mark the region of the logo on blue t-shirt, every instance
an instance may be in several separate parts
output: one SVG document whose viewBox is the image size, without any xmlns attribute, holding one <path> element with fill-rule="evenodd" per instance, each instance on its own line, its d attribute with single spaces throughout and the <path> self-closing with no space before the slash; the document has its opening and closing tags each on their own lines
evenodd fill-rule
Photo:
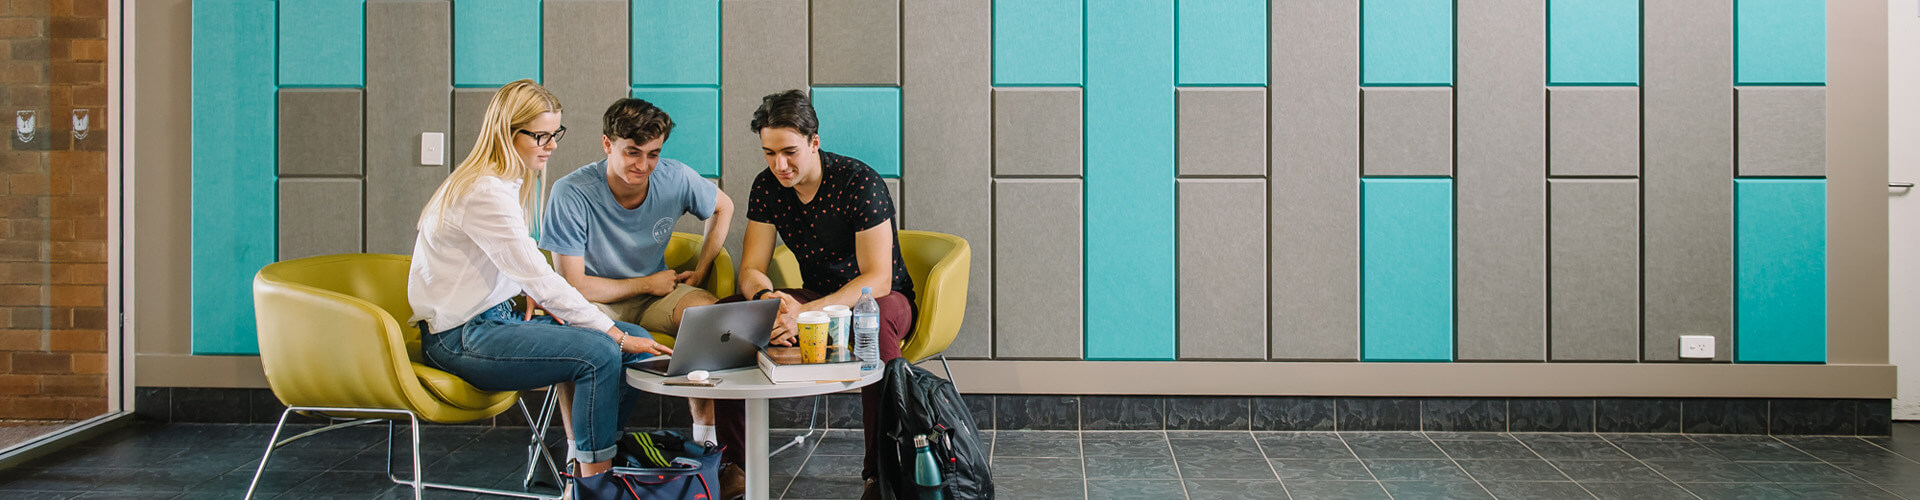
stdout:
<svg viewBox="0 0 1920 500">
<path fill-rule="evenodd" d="M 675 222 L 675 218 L 661 218 L 653 225 L 651 233 L 656 243 L 661 244 L 665 244 L 672 233 Z"/>
</svg>

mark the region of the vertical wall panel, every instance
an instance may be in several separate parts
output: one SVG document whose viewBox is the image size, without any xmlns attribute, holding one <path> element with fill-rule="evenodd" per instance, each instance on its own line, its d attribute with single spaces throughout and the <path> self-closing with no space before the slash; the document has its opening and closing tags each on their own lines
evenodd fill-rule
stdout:
<svg viewBox="0 0 1920 500">
<path fill-rule="evenodd" d="M 1182 88 L 1177 91 L 1178 137 L 1178 171 L 1180 175 L 1234 175 L 1263 176 L 1267 174 L 1267 143 L 1266 88 Z"/>
<path fill-rule="evenodd" d="M 1001 88 L 992 90 L 993 110 L 993 174 L 998 175 L 1045 175 L 1078 176 L 1082 174 L 1083 137 L 1082 130 L 1082 92 L 1081 88 Z"/>
<path fill-rule="evenodd" d="M 1271 7 L 1270 92 L 1289 98 L 1269 100 L 1271 141 L 1270 221 L 1272 289 L 1271 356 L 1276 359 L 1355 360 L 1359 353 L 1359 213 L 1356 174 L 1359 170 L 1359 96 L 1353 81 L 1359 70 L 1359 14 L 1356 2 L 1274 2 Z"/>
<path fill-rule="evenodd" d="M 1451 179 L 1362 179 L 1362 359 L 1366 361 L 1450 361 L 1453 354 L 1453 196 Z"/>
<path fill-rule="evenodd" d="M 1824 84 L 1826 80 L 1826 0 L 1736 0 L 1734 8 L 1734 33 L 1736 37 L 1736 82 L 1741 85 L 1764 84 Z"/>
<path fill-rule="evenodd" d="M 808 17 L 807 0 L 768 0 L 770 1 L 722 2 L 722 81 L 728 82 L 721 90 L 722 151 L 736 152 L 725 157 L 737 160 L 732 165 L 722 165 L 722 185 L 738 204 L 731 227 L 746 228 L 744 204 L 749 201 L 751 185 L 755 175 L 765 170 L 765 162 L 759 154 L 761 140 L 748 128 L 752 113 L 760 104 L 764 96 L 784 90 L 808 88 L 808 37 L 805 23 L 797 22 Z M 741 231 L 729 231 L 727 248 L 739 256 Z"/>
<path fill-rule="evenodd" d="M 1639 82 L 1640 60 L 1640 0 L 1550 0 L 1548 26 L 1548 85 L 1587 85 L 1606 84 L 1633 85 Z"/>
<path fill-rule="evenodd" d="M 446 166 L 420 166 L 419 147 L 422 132 L 449 132 L 451 110 L 450 11 L 445 2 L 373 0 L 368 3 L 367 125 L 366 132 L 366 247 L 368 252 L 411 254 L 418 216 L 448 171 Z"/>
<path fill-rule="evenodd" d="M 1178 181 L 1179 223 L 1179 353 L 1181 359 L 1260 359 L 1266 359 L 1267 297 L 1266 235 L 1247 228 L 1265 226 L 1267 187 L 1262 179 L 1185 179 Z"/>
<path fill-rule="evenodd" d="M 451 94 L 451 113 L 452 119 L 450 141 L 453 145 L 448 151 L 448 172 L 453 169 L 470 154 L 478 139 L 478 135 L 483 123 L 485 112 L 493 95 L 497 92 L 498 88 L 454 88 Z M 598 133 L 588 132 L 585 136 L 592 137 Z M 576 142 L 572 147 L 583 147 Z"/>
<path fill-rule="evenodd" d="M 1821 363 L 1826 361 L 1827 181 L 1814 179 L 1742 179 L 1737 181 L 1738 331 L 1735 350 L 1737 362 Z"/>
<path fill-rule="evenodd" d="M 599 135 L 601 117 L 608 105 L 629 93 L 630 38 L 628 2 L 620 0 L 543 0 L 542 61 L 545 87 L 554 93 L 568 111 L 563 121 L 589 138 Z M 581 147 L 577 141 L 574 146 L 557 148 L 550 159 L 545 176 L 547 186 L 581 166 L 605 158 L 605 152 L 599 147 Z"/>
<path fill-rule="evenodd" d="M 453 34 L 453 84 L 460 87 L 498 87 L 515 80 L 524 79 L 542 80 L 542 48 L 541 2 L 522 0 L 455 0 L 452 5 L 453 24 L 458 27 Z"/>
<path fill-rule="evenodd" d="M 885 177 L 898 177 L 900 173 L 901 143 L 901 128 L 900 89 L 879 87 L 826 87 L 813 89 L 811 95 L 816 114 L 819 120 L 822 149 L 861 160 Z"/>
<path fill-rule="evenodd" d="M 898 229 L 907 227 L 904 222 L 907 216 L 904 207 L 901 203 L 902 187 L 900 178 L 887 178 L 883 180 L 883 184 L 887 187 L 890 200 L 895 208 L 894 226 Z"/>
<path fill-rule="evenodd" d="M 363 171 L 363 114 L 362 89 L 283 89 L 278 92 L 279 126 L 278 170 L 280 175 L 306 175 L 361 176 Z"/>
<path fill-rule="evenodd" d="M 720 90 L 712 88 L 637 88 L 632 91 L 632 97 L 645 100 L 664 110 L 674 122 L 674 127 L 663 147 L 662 156 L 679 160 L 691 167 L 703 177 L 719 177 L 721 164 Z M 757 155 L 746 154 L 749 159 Z"/>
<path fill-rule="evenodd" d="M 363 252 L 362 183 L 359 179 L 303 178 L 289 178 L 279 180 L 278 221 L 280 227 L 293 229 L 278 233 L 278 259 L 285 260 L 320 255 Z"/>
<path fill-rule="evenodd" d="M 1679 335 L 1715 335 L 1719 345 L 1731 345 L 1733 278 L 1733 185 L 1729 182 L 1733 171 L 1733 39 L 1732 0 L 1648 0 L 1642 5 L 1645 12 L 1643 108 L 1643 253 L 1643 361 L 1677 361 Z M 1715 359 L 1729 360 L 1728 350 L 1721 349 Z"/>
<path fill-rule="evenodd" d="M 191 255 L 192 353 L 197 354 L 247 354 L 258 353 L 250 286 L 255 271 L 275 259 L 275 214 L 268 210 L 236 210 L 232 207 L 275 207 L 276 116 L 274 2 L 262 0 L 205 0 L 192 7 L 192 240 Z"/>
<path fill-rule="evenodd" d="M 1260 0 L 1177 0 L 1177 43 L 1178 57 L 1177 80 L 1180 85 L 1265 85 L 1267 81 L 1267 2 Z"/>
<path fill-rule="evenodd" d="M 721 25 L 719 0 L 673 0 L 669 1 L 631 1 L 631 51 L 630 80 L 632 85 L 720 85 Z"/>
<path fill-rule="evenodd" d="M 1745 87 L 1736 89 L 1737 140 L 1736 173 L 1740 176 L 1826 176 L 1826 87 Z"/>
<path fill-rule="evenodd" d="M 1084 8 L 1082 0 L 992 0 L 992 68 L 994 85 L 1079 85 L 1083 82 Z"/>
<path fill-rule="evenodd" d="M 812 39 L 810 45 L 810 55 L 812 83 L 816 85 L 863 85 L 896 86 L 900 84 L 900 12 L 902 0 L 813 0 L 810 7 Z"/>
<path fill-rule="evenodd" d="M 1640 89 L 1632 87 L 1553 87 L 1548 89 L 1549 110 L 1549 172 L 1555 176 L 1638 176 L 1641 170 L 1640 137 Z"/>
<path fill-rule="evenodd" d="M 1370 88 L 1362 90 L 1362 176 L 1451 176 L 1453 167 L 1453 101 L 1451 88 Z"/>
<path fill-rule="evenodd" d="M 1535 0 L 1461 0 L 1458 5 L 1458 72 L 1455 92 L 1457 222 L 1458 321 L 1457 360 L 1543 360 L 1546 354 L 1546 192 L 1541 179 L 1546 156 L 1545 107 L 1539 79 L 1545 70 L 1545 5 Z"/>
<path fill-rule="evenodd" d="M 1550 181 L 1552 206 L 1550 219 L 1551 359 L 1558 361 L 1636 361 L 1639 355 L 1639 261 L 1639 186 L 1636 180 L 1558 179 Z"/>
<path fill-rule="evenodd" d="M 1086 154 L 1085 188 L 1086 192 L 1086 354 L 1089 359 L 1172 359 L 1175 355 L 1176 258 L 1175 253 L 1174 147 L 1175 143 L 1173 0 L 1118 0 L 1090 4 L 1087 11 Z"/>
<path fill-rule="evenodd" d="M 278 2 L 279 71 L 278 84 L 283 87 L 300 86 L 356 87 L 364 85 L 365 27 L 364 0 L 285 0 Z"/>
<path fill-rule="evenodd" d="M 1453 81 L 1454 57 L 1453 0 L 1361 0 L 1361 84 L 1366 85 L 1450 85 Z"/>
<path fill-rule="evenodd" d="M 904 2 L 902 51 L 903 175 L 912 179 L 903 185 L 902 202 L 917 228 L 932 228 L 968 239 L 975 256 L 969 269 L 969 289 L 961 332 L 946 352 L 949 357 L 988 357 L 992 353 L 994 270 L 991 219 L 979 215 L 991 212 L 991 173 L 995 163 L 992 150 L 980 146 L 993 140 L 995 131 L 992 90 L 992 8 L 987 2 L 958 1 L 954 2 Z"/>
<path fill-rule="evenodd" d="M 995 359 L 1045 358 L 1078 359 L 1085 353 L 1082 343 L 1082 294 L 1056 292 L 1081 289 L 1082 280 L 1081 181 L 1069 179 L 1002 179 L 994 181 L 994 262 L 998 264 L 992 281 L 995 293 L 994 354 Z M 1127 314 L 1125 319 L 1142 320 L 1144 313 Z"/>
</svg>

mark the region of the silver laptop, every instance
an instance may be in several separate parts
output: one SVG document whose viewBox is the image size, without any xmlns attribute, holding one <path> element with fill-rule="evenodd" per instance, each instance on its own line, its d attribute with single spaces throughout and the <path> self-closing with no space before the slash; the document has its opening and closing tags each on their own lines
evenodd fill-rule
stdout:
<svg viewBox="0 0 1920 500">
<path fill-rule="evenodd" d="M 675 342 L 673 355 L 654 357 L 628 366 L 647 372 L 665 376 L 681 376 L 696 370 L 716 371 L 756 366 L 756 352 L 769 342 L 771 328 L 778 312 L 780 301 L 776 299 L 759 300 L 693 307 L 685 309 Z"/>
</svg>

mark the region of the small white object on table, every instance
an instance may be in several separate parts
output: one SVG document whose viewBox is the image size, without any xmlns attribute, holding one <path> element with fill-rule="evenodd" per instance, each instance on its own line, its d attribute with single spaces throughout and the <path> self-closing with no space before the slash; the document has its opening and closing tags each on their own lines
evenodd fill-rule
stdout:
<svg viewBox="0 0 1920 500">
<path fill-rule="evenodd" d="M 663 376 L 628 368 L 626 378 L 629 385 L 643 391 L 663 395 L 689 398 L 745 400 L 745 416 L 746 440 L 744 450 L 746 474 L 746 498 L 750 500 L 765 500 L 769 498 L 769 434 L 768 399 L 812 396 L 839 392 L 867 386 L 882 380 L 882 370 L 867 372 L 858 381 L 775 384 L 756 366 L 738 369 L 712 372 L 709 376 L 722 381 L 712 386 L 665 385 L 666 380 L 684 378 Z"/>
</svg>

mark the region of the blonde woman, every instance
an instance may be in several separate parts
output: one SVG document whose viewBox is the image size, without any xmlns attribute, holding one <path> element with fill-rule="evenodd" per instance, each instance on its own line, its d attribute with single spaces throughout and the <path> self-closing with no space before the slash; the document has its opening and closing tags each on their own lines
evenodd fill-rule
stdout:
<svg viewBox="0 0 1920 500">
<path fill-rule="evenodd" d="M 635 324 L 613 322 L 548 266 L 529 234 L 527 207 L 541 186 L 540 174 L 564 133 L 561 105 L 552 93 L 527 79 L 504 85 L 491 99 L 476 146 L 437 190 L 420 217 L 408 285 L 409 300 L 423 329 L 423 347 L 428 363 L 485 390 L 524 390 L 571 382 L 573 398 L 560 404 L 568 408 L 574 445 L 571 455 L 577 462 L 583 483 L 611 467 L 620 428 L 639 392 L 625 385 L 622 364 L 669 352 Z M 507 300 L 523 293 L 552 313 L 537 320 L 515 313 Z"/>
</svg>

